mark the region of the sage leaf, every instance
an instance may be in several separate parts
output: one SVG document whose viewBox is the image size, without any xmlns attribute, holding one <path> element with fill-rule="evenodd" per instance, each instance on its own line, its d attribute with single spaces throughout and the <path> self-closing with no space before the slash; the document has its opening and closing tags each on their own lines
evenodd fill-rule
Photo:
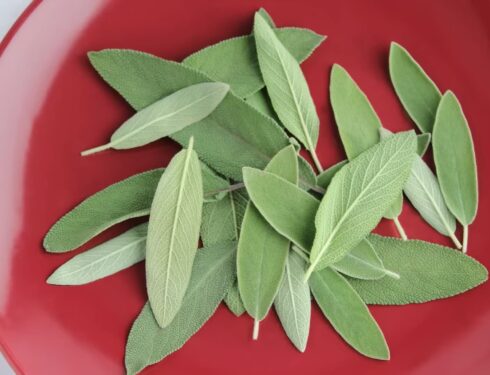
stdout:
<svg viewBox="0 0 490 375">
<path fill-rule="evenodd" d="M 287 239 L 275 231 L 260 214 L 253 204 L 249 203 L 246 209 L 242 224 L 237 253 L 237 276 L 239 290 L 247 313 L 255 319 L 254 339 L 256 339 L 258 322 L 266 316 L 276 296 L 283 274 L 290 243 Z M 297 156 L 295 148 L 291 145 L 278 153 L 271 161 L 266 168 L 267 171 L 285 178 L 293 184 L 298 184 L 298 171 Z"/>
<path fill-rule="evenodd" d="M 259 14 L 260 14 L 269 25 L 271 28 L 275 28 L 276 27 L 275 23 L 270 15 L 264 8 L 260 8 L 257 12 Z"/>
<path fill-rule="evenodd" d="M 360 353 L 368 357 L 381 360 L 388 360 L 390 356 L 388 347 L 382 332 L 363 301 L 357 293 L 345 279 L 335 271 L 329 268 L 325 268 L 312 274 L 310 280 L 310 285 L 314 298 L 325 316 L 332 326 L 347 343 Z"/>
<path fill-rule="evenodd" d="M 298 180 L 299 185 L 302 189 L 309 190 L 311 189 L 318 190 L 317 183 L 316 175 L 310 164 L 305 160 L 302 156 L 298 155 L 298 164 L 299 182 Z"/>
<path fill-rule="evenodd" d="M 397 94 L 404 108 L 411 118 L 422 132 L 430 133 L 433 127 L 438 106 L 441 98 L 441 94 L 438 88 L 407 50 L 397 43 L 392 42 L 389 57 L 389 71 L 392 83 Z"/>
<path fill-rule="evenodd" d="M 454 94 L 448 90 L 442 97 L 437 113 L 433 133 L 433 144 L 434 158 L 441 190 L 448 208 L 464 227 L 464 252 L 467 248 L 468 225 L 472 223 L 476 215 L 478 203 L 478 190 L 476 165 L 474 148 L 470 130 L 466 119 L 459 102 Z"/>
<path fill-rule="evenodd" d="M 279 40 L 271 28 L 260 14 L 256 14 L 254 24 L 254 34 L 257 50 L 258 59 L 261 72 L 274 109 L 284 126 L 310 151 L 314 151 L 318 140 L 319 124 L 318 116 L 305 79 L 298 63 Z"/>
<path fill-rule="evenodd" d="M 224 301 L 229 310 L 236 316 L 239 317 L 245 313 L 245 308 L 239 292 L 238 285 L 236 281 L 230 288 L 224 298 Z"/>
<path fill-rule="evenodd" d="M 151 207 L 148 231 L 146 263 L 146 277 L 149 302 L 156 320 L 160 327 L 164 328 L 172 322 L 180 307 L 191 276 L 192 267 L 198 244 L 203 198 L 202 181 L 198 157 L 192 148 L 193 140 L 189 141 L 189 148 L 181 151 L 174 156 L 163 174 L 157 187 Z"/>
<path fill-rule="evenodd" d="M 97 235 L 114 225 L 129 219 L 148 215 L 157 185 L 164 171 L 163 167 L 131 176 L 104 189 L 87 198 L 55 223 L 50 229 L 44 239 L 44 248 L 49 252 L 57 253 L 70 251 L 84 244 Z M 209 201 L 218 199 L 221 191 L 228 189 L 228 182 L 217 176 L 206 164 L 201 163 L 202 175 L 205 194 L 205 199 Z"/>
<path fill-rule="evenodd" d="M 417 135 L 417 153 L 419 156 L 423 156 L 426 152 L 428 148 L 431 141 L 431 134 L 429 133 L 425 133 Z"/>
<path fill-rule="evenodd" d="M 236 242 L 228 242 L 208 248 L 204 248 L 198 251 L 193 267 L 190 281 L 180 309 L 171 323 L 165 328 L 160 328 L 154 317 L 149 304 L 147 303 L 133 324 L 127 341 L 125 357 L 125 365 L 128 374 L 136 374 L 148 366 L 156 363 L 182 347 L 204 324 L 215 312 L 219 304 L 235 279 L 235 256 Z"/>
<path fill-rule="evenodd" d="M 263 169 L 276 153 L 289 144 L 288 136 L 278 124 L 229 92 L 216 110 L 204 119 L 169 136 L 187 148 L 189 137 L 194 137 L 194 148 L 204 162 L 220 173 L 237 181 L 242 180 L 241 171 L 243 166 L 250 166 Z M 89 54 L 91 63 L 103 78 L 129 102 L 136 110 L 140 110 L 163 97 L 187 86 L 210 81 L 208 77 L 197 71 L 182 64 L 166 60 L 144 53 L 128 50 L 106 50 Z"/>
<path fill-rule="evenodd" d="M 74 257 L 60 267 L 48 278 L 47 283 L 55 285 L 81 285 L 89 283 L 111 275 L 129 267 L 141 261 L 145 258 L 145 254 L 147 231 L 148 223 L 144 223 L 137 226 L 112 239 Z"/>
<path fill-rule="evenodd" d="M 369 240 L 376 249 L 385 266 L 400 275 L 399 279 L 388 278 L 372 281 L 349 279 L 350 283 L 367 304 L 396 305 L 401 305 L 413 303 L 421 303 L 453 296 L 462 293 L 475 287 L 486 281 L 488 277 L 488 272 L 484 266 L 472 258 L 450 248 L 428 242 L 416 240 L 403 241 L 399 239 L 373 235 L 369 235 Z"/>
<path fill-rule="evenodd" d="M 215 81 L 224 82 L 230 84 L 233 93 L 242 98 L 247 98 L 263 88 L 264 84 L 259 69 L 253 36 L 247 35 L 225 40 L 205 48 L 187 57 L 182 63 L 187 66 L 199 70 Z M 295 28 L 279 28 L 274 30 L 277 37 L 298 62 L 305 61 L 325 39 L 325 37 L 307 29 Z M 269 15 L 268 22 L 272 21 Z M 264 12 L 258 12 L 264 16 Z"/>
<path fill-rule="evenodd" d="M 272 104 L 265 88 L 258 91 L 252 95 L 246 98 L 245 100 L 248 104 L 252 106 L 260 112 L 272 118 L 277 122 L 280 121 L 272 106 Z"/>
<path fill-rule="evenodd" d="M 333 179 L 320 205 L 315 218 L 316 233 L 310 256 L 311 264 L 307 273 L 307 277 L 315 270 L 320 270 L 338 261 L 374 229 L 386 211 L 399 195 L 410 172 L 416 149 L 416 138 L 414 132 L 404 132 L 389 138 L 377 144 L 361 154 L 338 172 Z"/>
<path fill-rule="evenodd" d="M 109 143 L 83 152 L 82 155 L 87 155 L 110 148 L 117 149 L 128 149 L 142 146 L 172 134 L 207 117 L 221 102 L 229 90 L 229 86 L 223 83 L 213 82 L 205 82 L 181 89 L 161 99 L 138 112 L 120 126 L 113 134 Z"/>
<path fill-rule="evenodd" d="M 325 170 L 317 176 L 317 184 L 324 189 L 327 189 L 330 184 L 331 181 L 334 176 L 342 167 L 348 163 L 348 160 L 344 160 L 342 161 L 337 163 Z"/>
<path fill-rule="evenodd" d="M 301 352 L 305 351 L 309 334 L 311 313 L 311 302 L 309 286 L 303 280 L 306 269 L 306 265 L 299 255 L 291 251 L 288 256 L 283 277 L 276 297 L 274 301 L 275 310 L 287 335 L 296 348 Z"/>
</svg>

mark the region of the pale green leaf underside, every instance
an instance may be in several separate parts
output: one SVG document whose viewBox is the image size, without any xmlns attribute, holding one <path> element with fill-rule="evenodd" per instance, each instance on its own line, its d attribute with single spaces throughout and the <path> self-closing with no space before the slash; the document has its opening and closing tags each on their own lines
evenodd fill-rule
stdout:
<svg viewBox="0 0 490 375">
<path fill-rule="evenodd" d="M 410 171 L 416 149 L 416 138 L 413 132 L 401 133 L 381 142 L 364 152 L 339 171 L 333 179 L 321 203 L 315 218 L 316 236 L 310 253 L 311 269 L 321 269 L 338 261 L 374 229 L 386 211 L 399 195 Z"/>
<path fill-rule="evenodd" d="M 217 171 L 237 181 L 241 180 L 241 170 L 245 165 L 263 169 L 273 156 L 280 150 L 289 144 L 288 137 L 279 125 L 231 93 L 228 94 L 212 114 L 200 121 L 170 136 L 186 148 L 191 135 L 194 137 L 194 147 L 200 158 Z M 135 109 L 139 110 L 172 93 L 187 86 L 210 81 L 208 77 L 198 71 L 181 64 L 136 51 L 126 50 L 106 50 L 98 52 L 94 52 L 89 55 L 92 64 L 103 78 L 129 102 Z"/>
<path fill-rule="evenodd" d="M 287 335 L 296 348 L 303 353 L 306 348 L 309 333 L 311 312 L 311 303 L 310 292 L 308 284 L 303 282 L 306 269 L 305 262 L 295 252 L 290 252 L 287 259 L 285 270 L 279 289 L 274 301 L 275 310 Z"/>
<path fill-rule="evenodd" d="M 126 369 L 128 374 L 136 374 L 148 366 L 157 363 L 170 354 L 181 348 L 190 337 L 197 332 L 208 319 L 212 316 L 235 279 L 235 254 L 236 242 L 228 242 L 199 250 L 194 263 L 190 282 L 180 310 L 170 324 L 164 329 L 159 327 L 152 313 L 150 306 L 147 303 L 135 321 L 130 331 L 126 347 L 125 360 Z"/>
<path fill-rule="evenodd" d="M 446 203 L 449 209 L 464 226 L 472 223 L 476 215 L 478 200 L 477 172 L 474 148 L 470 129 L 460 104 L 455 95 L 449 91 L 444 94 L 439 106 L 433 131 L 433 143 L 434 157 L 439 183 Z"/>
<path fill-rule="evenodd" d="M 441 93 L 434 83 L 408 52 L 407 50 L 398 44 L 393 42 L 391 45 L 389 59 L 389 70 L 392 83 L 397 94 L 403 106 L 409 115 L 421 131 L 429 133 L 432 131 L 438 105 L 441 98 Z"/>
<path fill-rule="evenodd" d="M 162 328 L 170 324 L 180 308 L 191 274 L 192 267 L 198 244 L 201 216 L 203 201 L 202 181 L 199 161 L 195 152 L 191 147 L 178 152 L 172 159 L 159 182 L 151 207 L 148 231 L 146 262 L 146 280 L 149 302 L 156 320 Z"/>
<path fill-rule="evenodd" d="M 284 126 L 309 150 L 314 150 L 318 141 L 319 119 L 305 79 L 298 63 L 279 40 L 272 29 L 260 14 L 255 14 L 254 34 L 259 64 L 262 75 L 274 109 Z"/>
<path fill-rule="evenodd" d="M 452 296 L 462 293 L 475 287 L 486 281 L 488 277 L 488 273 L 485 267 L 472 258 L 450 248 L 427 242 L 416 240 L 404 241 L 400 239 L 384 237 L 376 235 L 370 235 L 369 240 L 376 249 L 386 268 L 400 275 L 400 279 L 385 277 L 380 280 L 372 281 L 349 279 L 349 281 L 367 304 L 395 305 L 401 305 L 413 303 L 421 303 Z"/>
<path fill-rule="evenodd" d="M 335 271 L 329 268 L 324 269 L 313 273 L 310 279 L 310 286 L 315 299 L 325 316 L 343 339 L 356 350 L 365 356 L 376 359 L 385 360 L 389 360 L 389 350 L 382 332 L 363 301 L 347 281 Z"/>
<path fill-rule="evenodd" d="M 327 189 L 330 183 L 334 176 L 342 167 L 348 163 L 348 160 L 344 160 L 337 163 L 325 170 L 317 176 L 317 182 L 318 186 L 324 189 Z"/>
</svg>

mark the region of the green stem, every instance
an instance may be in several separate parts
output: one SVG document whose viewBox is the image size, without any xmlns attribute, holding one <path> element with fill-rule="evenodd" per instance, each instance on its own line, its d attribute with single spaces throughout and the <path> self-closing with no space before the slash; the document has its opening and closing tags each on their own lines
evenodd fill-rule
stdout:
<svg viewBox="0 0 490 375">
<path fill-rule="evenodd" d="M 305 274 L 305 276 L 303 280 L 304 283 L 307 283 L 310 277 L 314 270 L 314 266 L 312 263 L 307 270 Z"/>
<path fill-rule="evenodd" d="M 296 246 L 297 245 L 292 245 L 291 247 L 293 251 L 301 257 L 302 257 L 302 259 L 309 263 L 309 257 L 308 257 L 306 252 L 302 249 Z"/>
<path fill-rule="evenodd" d="M 468 225 L 464 225 L 463 228 L 463 244 L 462 251 L 465 253 L 467 253 L 468 239 L 468 232 L 469 230 Z"/>
<path fill-rule="evenodd" d="M 252 335 L 253 340 L 258 340 L 259 333 L 259 329 L 260 321 L 256 319 L 254 320 L 253 331 L 253 337 Z"/>
<path fill-rule="evenodd" d="M 400 222 L 397 216 L 393 220 L 397 229 L 398 232 L 401 237 L 404 241 L 408 240 L 408 238 L 405 231 Z"/>
<path fill-rule="evenodd" d="M 89 155 L 102 151 L 109 149 L 113 145 L 110 143 L 103 145 L 90 149 L 81 152 L 81 156 L 85 156 Z"/>
<path fill-rule="evenodd" d="M 461 243 L 459 241 L 455 235 L 454 233 L 450 233 L 449 236 L 455 245 L 457 249 L 461 249 L 462 247 Z"/>
<path fill-rule="evenodd" d="M 319 173 L 323 172 L 323 169 L 321 164 L 319 160 L 315 150 L 313 149 L 312 149 L 309 151 L 315 165 Z"/>
</svg>

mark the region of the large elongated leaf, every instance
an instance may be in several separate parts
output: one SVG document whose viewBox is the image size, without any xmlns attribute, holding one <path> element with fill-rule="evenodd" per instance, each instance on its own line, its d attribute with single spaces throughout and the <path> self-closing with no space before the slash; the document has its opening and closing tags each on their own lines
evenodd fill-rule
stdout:
<svg viewBox="0 0 490 375">
<path fill-rule="evenodd" d="M 416 138 L 413 132 L 401 133 L 381 142 L 364 152 L 339 171 L 333 179 L 320 205 L 315 218 L 316 234 L 310 255 L 311 264 L 309 269 L 309 273 L 326 267 L 338 261 L 374 229 L 386 211 L 399 195 L 410 172 L 416 149 Z"/>
<path fill-rule="evenodd" d="M 125 357 L 125 363 L 128 374 L 136 374 L 148 366 L 158 362 L 183 346 L 192 335 L 196 333 L 215 311 L 235 279 L 235 254 L 236 242 L 228 242 L 199 250 L 192 271 L 192 275 L 181 308 L 174 319 L 166 328 L 160 328 L 155 319 L 148 302 L 133 324 L 127 341 Z"/>
<path fill-rule="evenodd" d="M 240 97 L 245 98 L 260 90 L 264 85 L 259 69 L 253 36 L 249 35 L 228 39 L 203 49 L 189 56 L 183 60 L 183 64 L 196 69 L 204 73 L 214 80 L 228 83 L 235 94 Z M 310 30 L 298 28 L 280 28 L 275 30 L 276 35 L 298 62 L 304 61 L 323 41 L 325 37 L 317 34 Z"/>
<path fill-rule="evenodd" d="M 329 268 L 327 268 L 313 273 L 310 280 L 310 286 L 314 297 L 325 316 L 343 339 L 356 350 L 365 356 L 376 359 L 385 360 L 389 360 L 389 350 L 382 332 L 363 301 L 347 281 L 335 271 Z"/>
<path fill-rule="evenodd" d="M 275 111 L 283 124 L 308 150 L 314 150 L 318 141 L 319 119 L 305 79 L 298 63 L 279 40 L 272 29 L 260 14 L 256 14 L 254 24 L 254 35 L 260 69 Z"/>
<path fill-rule="evenodd" d="M 441 94 L 438 88 L 421 67 L 408 52 L 408 51 L 398 44 L 393 42 L 391 45 L 389 59 L 389 70 L 392 83 L 397 94 L 404 108 L 415 123 L 422 132 L 431 132 L 433 127 L 437 109 L 441 98 Z"/>
<path fill-rule="evenodd" d="M 192 267 L 198 244 L 203 199 L 202 182 L 198 158 L 192 147 L 192 139 L 189 148 L 181 151 L 174 156 L 160 180 L 151 207 L 148 231 L 146 263 L 146 278 L 149 301 L 156 320 L 162 328 L 170 324 L 180 308 L 191 274 Z"/>
<path fill-rule="evenodd" d="M 217 171 L 237 181 L 241 180 L 241 170 L 243 166 L 252 166 L 258 168 L 264 168 L 273 156 L 280 150 L 289 144 L 288 136 L 271 118 L 262 114 L 230 92 L 217 109 L 203 120 L 170 136 L 186 148 L 191 135 L 195 141 L 194 147 L 200 158 Z M 92 64 L 105 80 L 127 100 L 136 110 L 140 110 L 165 96 L 190 85 L 211 81 L 208 77 L 201 73 L 184 65 L 139 52 L 127 50 L 106 50 L 89 54 Z"/>
<path fill-rule="evenodd" d="M 267 222 L 253 204 L 249 203 L 245 212 L 238 244 L 237 263 L 237 269 L 238 287 L 247 313 L 257 321 L 262 320 L 267 314 L 273 302 L 283 276 L 286 259 L 290 244 L 288 239 L 279 234 Z M 298 181 L 298 168 L 296 151 L 293 146 L 289 146 L 277 154 L 271 161 L 265 169 L 269 172 L 281 176 L 296 185 Z"/>
<path fill-rule="evenodd" d="M 399 239 L 384 237 L 370 234 L 369 239 L 376 249 L 385 266 L 400 275 L 400 279 L 386 278 L 374 281 L 369 281 L 349 279 L 349 281 L 367 304 L 398 305 L 427 302 L 432 300 L 450 297 L 462 293 L 475 287 L 486 281 L 488 277 L 488 272 L 483 265 L 472 258 L 450 248 L 427 242 L 416 240 L 403 241 Z"/>
<path fill-rule="evenodd" d="M 285 272 L 276 297 L 274 303 L 275 308 L 282 325 L 287 335 L 298 350 L 304 352 L 306 348 L 309 333 L 311 312 L 311 303 L 309 286 L 303 280 L 306 268 L 305 262 L 295 252 L 290 252 L 286 264 Z"/>
<path fill-rule="evenodd" d="M 83 152 L 82 155 L 87 155 L 110 148 L 119 149 L 128 149 L 142 146 L 179 131 L 188 126 L 201 120 L 209 115 L 221 102 L 229 90 L 229 86 L 223 83 L 215 82 L 206 82 L 193 85 L 179 90 L 161 99 L 138 112 L 122 124 L 113 134 L 109 143 Z"/>
<path fill-rule="evenodd" d="M 449 209 L 463 225 L 467 226 L 472 223 L 476 215 L 478 200 L 477 172 L 473 142 L 468 124 L 461 107 L 456 97 L 452 92 L 448 91 L 443 96 L 439 106 L 433 131 L 433 143 L 434 157 L 439 181 L 442 193 Z"/>
<path fill-rule="evenodd" d="M 50 229 L 44 239 L 44 248 L 49 252 L 64 252 L 72 250 L 82 245 L 111 226 L 129 219 L 148 215 L 155 191 L 164 169 L 160 168 L 137 174 L 111 185 L 87 198 L 57 221 Z M 222 198 L 220 191 L 227 189 L 229 183 L 215 174 L 205 165 L 201 163 L 203 183 L 205 192 L 204 196 L 206 200 Z"/>
<path fill-rule="evenodd" d="M 141 261 L 145 258 L 146 241 L 148 224 L 144 223 L 135 227 L 108 241 L 76 256 L 61 266 L 48 278 L 47 283 L 57 285 L 80 285 L 89 283 L 100 279 L 118 272 L 131 266 Z"/>
</svg>

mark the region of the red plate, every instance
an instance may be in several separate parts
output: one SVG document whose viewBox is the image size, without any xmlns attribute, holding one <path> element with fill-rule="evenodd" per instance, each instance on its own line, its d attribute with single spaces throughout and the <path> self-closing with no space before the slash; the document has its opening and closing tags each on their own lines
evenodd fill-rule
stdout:
<svg viewBox="0 0 490 375">
<path fill-rule="evenodd" d="M 33 3 L 0 47 L 0 235 L 3 251 L 0 263 L 0 337 L 4 352 L 19 374 L 122 374 L 125 339 L 130 325 L 145 301 L 144 274 L 142 265 L 89 285 L 77 287 L 57 287 L 44 284 L 48 274 L 75 254 L 49 255 L 41 247 L 42 238 L 53 222 L 82 199 L 113 182 L 140 171 L 166 165 L 178 147 L 169 141 L 158 142 L 142 149 L 121 152 L 109 151 L 90 158 L 80 158 L 79 151 L 105 142 L 113 131 L 133 110 L 95 75 L 84 54 L 88 51 L 112 47 L 140 49 L 177 61 L 202 47 L 225 38 L 250 32 L 254 9 L 265 5 L 279 25 L 305 26 L 330 37 L 303 66 L 321 118 L 320 156 L 325 167 L 344 158 L 331 112 L 328 95 L 329 70 L 333 62 L 344 65 L 368 95 L 386 127 L 396 131 L 412 127 L 393 92 L 387 72 L 387 55 L 391 39 L 407 47 L 442 89 L 452 89 L 460 98 L 473 132 L 479 166 L 481 199 L 479 214 L 471 229 L 469 254 L 490 266 L 488 227 L 490 223 L 490 162 L 486 154 L 489 146 L 490 34 L 490 3 L 486 1 L 344 1 L 232 1 L 228 0 L 186 1 L 82 1 L 48 0 Z M 181 350 L 145 372 L 149 374 L 304 374 L 335 373 L 391 374 L 488 374 L 490 370 L 490 283 L 470 292 L 450 299 L 425 304 L 400 307 L 375 307 L 371 309 L 387 337 L 393 358 L 388 363 L 371 360 L 358 355 L 341 340 L 315 307 L 307 353 L 299 354 L 288 341 L 273 313 L 262 325 L 260 341 L 251 342 L 251 320 L 247 317 L 235 318 L 224 306 Z M 401 219 L 410 237 L 451 244 L 424 223 L 407 203 Z M 91 242 L 90 246 L 107 239 L 124 228 L 119 227 Z M 396 234 L 393 224 L 386 222 L 379 229 L 386 234 Z"/>
</svg>

